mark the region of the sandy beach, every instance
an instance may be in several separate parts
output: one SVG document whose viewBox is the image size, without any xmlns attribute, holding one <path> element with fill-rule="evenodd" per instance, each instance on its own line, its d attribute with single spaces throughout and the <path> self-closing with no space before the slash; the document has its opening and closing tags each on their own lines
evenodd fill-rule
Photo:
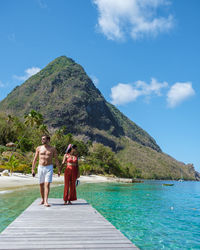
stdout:
<svg viewBox="0 0 200 250">
<path fill-rule="evenodd" d="M 33 178 L 31 174 L 27 174 L 27 175 L 16 173 L 11 174 L 13 175 L 7 176 L 2 176 L 2 174 L 1 173 L 0 180 L 0 191 L 8 190 L 11 189 L 15 189 L 28 186 L 38 185 L 38 177 L 37 175 Z M 126 182 L 130 183 L 131 181 L 131 179 L 125 179 L 108 177 L 95 175 L 91 175 L 87 176 L 80 176 L 79 180 L 80 180 L 81 183 L 91 183 L 110 182 Z M 53 181 L 52 185 L 64 184 L 64 177 L 63 175 L 59 177 L 57 176 L 59 175 L 54 175 L 53 177 Z"/>
</svg>

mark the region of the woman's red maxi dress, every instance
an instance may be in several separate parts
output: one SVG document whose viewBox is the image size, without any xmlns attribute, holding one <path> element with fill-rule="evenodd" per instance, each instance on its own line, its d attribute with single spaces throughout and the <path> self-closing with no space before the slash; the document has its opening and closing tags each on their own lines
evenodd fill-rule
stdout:
<svg viewBox="0 0 200 250">
<path fill-rule="evenodd" d="M 63 198 L 65 202 L 70 201 L 72 201 L 77 200 L 76 191 L 76 182 L 78 171 L 78 158 L 77 156 L 73 156 L 69 154 L 67 154 L 66 163 L 67 164 L 64 175 L 64 185 L 65 183 L 64 190 L 64 196 Z"/>
</svg>

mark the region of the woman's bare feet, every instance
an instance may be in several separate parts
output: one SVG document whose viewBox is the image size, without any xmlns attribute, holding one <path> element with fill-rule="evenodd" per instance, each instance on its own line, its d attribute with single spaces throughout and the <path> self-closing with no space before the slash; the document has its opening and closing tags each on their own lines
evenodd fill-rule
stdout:
<svg viewBox="0 0 200 250">
<path fill-rule="evenodd" d="M 39 205 L 43 205 L 44 203 L 43 199 L 39 204 Z"/>
<path fill-rule="evenodd" d="M 50 207 L 50 204 L 46 203 L 43 204 L 45 205 L 43 206 Z"/>
</svg>

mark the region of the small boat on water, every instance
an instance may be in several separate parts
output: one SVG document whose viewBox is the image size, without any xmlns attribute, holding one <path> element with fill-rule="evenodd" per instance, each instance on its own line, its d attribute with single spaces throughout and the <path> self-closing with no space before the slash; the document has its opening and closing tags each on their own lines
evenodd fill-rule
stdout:
<svg viewBox="0 0 200 250">
<path fill-rule="evenodd" d="M 177 180 L 180 182 L 181 182 L 185 181 L 182 179 Z"/>
<path fill-rule="evenodd" d="M 183 179 L 183 175 L 181 169 L 180 172 L 181 178 L 177 181 L 181 182 L 185 181 Z"/>
<path fill-rule="evenodd" d="M 173 186 L 175 184 L 171 184 L 170 184 L 165 183 L 161 185 L 165 186 Z"/>
</svg>

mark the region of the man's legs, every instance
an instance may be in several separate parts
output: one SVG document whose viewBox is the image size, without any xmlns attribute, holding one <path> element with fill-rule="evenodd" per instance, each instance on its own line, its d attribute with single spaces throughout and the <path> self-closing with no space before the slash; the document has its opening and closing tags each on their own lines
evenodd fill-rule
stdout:
<svg viewBox="0 0 200 250">
<path fill-rule="evenodd" d="M 40 183 L 40 190 L 42 201 L 41 199 L 40 205 L 44 204 L 44 183 Z"/>
<path fill-rule="evenodd" d="M 50 190 L 50 183 L 49 182 L 45 182 L 44 187 L 45 185 L 44 194 L 44 205 L 49 207 L 50 205 L 48 203 L 48 197 Z"/>
<path fill-rule="evenodd" d="M 48 203 L 48 197 L 50 190 L 50 184 L 52 181 L 53 169 L 53 165 L 49 165 L 51 166 L 39 166 L 38 169 L 38 173 L 40 185 L 40 191 L 42 199 L 41 204 L 40 202 L 41 206 L 43 204 L 48 207 L 49 206 L 51 206 Z"/>
</svg>

